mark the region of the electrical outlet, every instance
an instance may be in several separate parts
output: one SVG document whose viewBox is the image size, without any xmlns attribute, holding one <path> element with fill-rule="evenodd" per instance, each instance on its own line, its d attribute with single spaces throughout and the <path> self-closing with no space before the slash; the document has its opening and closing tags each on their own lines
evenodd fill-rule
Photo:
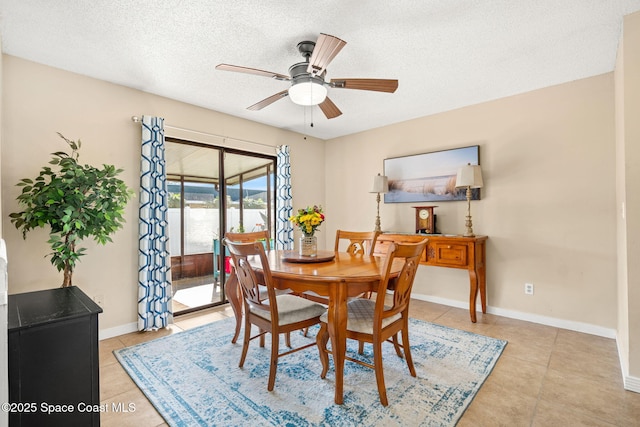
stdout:
<svg viewBox="0 0 640 427">
<path fill-rule="evenodd" d="M 533 295 L 534 293 L 534 285 L 531 283 L 525 283 L 524 288 L 524 290 L 525 294 L 529 295 Z"/>
<path fill-rule="evenodd" d="M 93 298 L 94 302 L 101 307 L 103 307 L 103 299 L 104 299 L 103 295 L 95 295 Z"/>
</svg>

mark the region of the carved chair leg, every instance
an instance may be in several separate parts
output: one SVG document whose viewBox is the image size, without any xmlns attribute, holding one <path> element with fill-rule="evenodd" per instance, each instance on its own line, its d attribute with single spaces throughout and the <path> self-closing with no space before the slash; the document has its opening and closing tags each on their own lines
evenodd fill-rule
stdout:
<svg viewBox="0 0 640 427">
<path fill-rule="evenodd" d="M 325 323 L 321 323 L 321 327 L 317 334 L 316 341 L 319 352 L 320 358 L 323 368 L 320 376 L 323 380 L 325 378 L 328 371 L 329 365 L 329 359 L 327 351 L 327 345 L 329 337 L 327 326 Z"/>
<path fill-rule="evenodd" d="M 392 340 L 394 347 L 398 356 L 398 357 L 403 358 L 403 355 L 401 351 L 400 345 L 398 341 L 398 333 L 397 333 L 393 335 Z M 404 337 L 403 339 L 403 347 L 404 345 Z"/>
<path fill-rule="evenodd" d="M 358 354 L 362 355 L 364 352 L 364 341 L 359 341 L 359 345 Z"/>
<path fill-rule="evenodd" d="M 384 406 L 388 405 L 385 383 L 384 378 L 382 360 L 382 342 L 378 341 L 373 343 L 374 363 L 375 372 L 377 385 L 381 404 Z"/>
<path fill-rule="evenodd" d="M 288 348 L 292 348 L 290 338 L 290 332 L 286 332 L 285 335 L 285 343 Z"/>
<path fill-rule="evenodd" d="M 271 355 L 269 376 L 268 383 L 268 391 L 272 391 L 274 387 L 277 368 L 278 363 L 279 343 L 279 335 L 276 331 L 272 331 L 272 336 Z"/>
<path fill-rule="evenodd" d="M 414 377 L 416 377 L 416 373 L 411 354 L 409 342 L 408 329 L 408 324 L 406 324 L 402 331 L 402 341 L 404 352 L 405 357 L 410 373 Z"/>
<path fill-rule="evenodd" d="M 246 357 L 250 340 L 251 336 L 251 325 L 247 317 L 245 320 L 245 330 L 243 343 L 243 347 L 239 364 L 239 367 L 242 368 Z"/>
</svg>

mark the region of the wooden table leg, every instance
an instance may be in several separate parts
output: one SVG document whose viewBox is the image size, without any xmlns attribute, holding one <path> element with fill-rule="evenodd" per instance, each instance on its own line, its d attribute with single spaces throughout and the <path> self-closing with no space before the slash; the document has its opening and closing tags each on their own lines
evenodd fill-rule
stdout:
<svg viewBox="0 0 640 427">
<path fill-rule="evenodd" d="M 486 313 L 486 274 L 484 265 L 477 268 L 478 281 L 482 310 L 483 313 Z"/>
<path fill-rule="evenodd" d="M 486 273 L 484 251 L 484 245 L 477 247 L 474 252 L 474 256 L 470 264 L 474 268 L 469 268 L 470 284 L 470 313 L 472 322 L 476 323 L 476 305 L 478 290 L 480 294 L 482 313 L 486 313 Z"/>
<path fill-rule="evenodd" d="M 236 343 L 239 336 L 242 322 L 242 306 L 239 293 L 239 284 L 236 276 L 233 270 L 228 277 L 225 283 L 225 294 L 233 310 L 236 321 L 235 333 L 232 339 L 231 343 Z"/>
<path fill-rule="evenodd" d="M 334 400 L 336 404 L 343 404 L 343 388 L 344 366 L 346 350 L 346 335 L 347 313 L 347 282 L 343 281 L 330 285 L 329 299 L 328 318 L 327 324 L 332 346 L 332 352 L 334 361 L 335 373 L 335 393 Z"/>
<path fill-rule="evenodd" d="M 472 323 L 476 323 L 477 320 L 476 315 L 476 303 L 478 291 L 478 281 L 476 271 L 472 269 L 469 269 L 470 286 L 469 307 L 470 315 Z"/>
</svg>

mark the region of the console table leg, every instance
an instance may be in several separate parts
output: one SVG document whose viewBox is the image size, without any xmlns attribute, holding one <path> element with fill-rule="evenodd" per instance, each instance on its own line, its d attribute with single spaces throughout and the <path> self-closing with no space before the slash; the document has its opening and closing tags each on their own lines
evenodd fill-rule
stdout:
<svg viewBox="0 0 640 427">
<path fill-rule="evenodd" d="M 482 311 L 484 313 L 486 313 L 486 278 L 485 271 L 484 267 L 482 267 L 478 269 L 478 275 L 479 289 L 481 301 Z"/>
<path fill-rule="evenodd" d="M 477 320 L 476 315 L 476 303 L 478 291 L 478 280 L 477 275 L 475 270 L 469 270 L 470 286 L 469 308 L 471 320 L 475 324 Z"/>
</svg>

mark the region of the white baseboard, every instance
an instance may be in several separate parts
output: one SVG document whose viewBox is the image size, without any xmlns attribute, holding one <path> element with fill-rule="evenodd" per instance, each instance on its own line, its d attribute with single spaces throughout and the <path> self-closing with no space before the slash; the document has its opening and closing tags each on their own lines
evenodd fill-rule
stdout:
<svg viewBox="0 0 640 427">
<path fill-rule="evenodd" d="M 487 313 L 520 320 L 571 330 L 614 339 L 616 338 L 616 330 L 586 323 L 571 321 L 533 314 L 487 306 Z M 448 299 L 413 293 L 411 297 L 416 299 L 435 303 L 459 308 L 468 309 L 468 303 L 461 301 Z M 481 313 L 481 306 L 477 305 L 476 311 Z"/>
<path fill-rule="evenodd" d="M 633 392 L 640 393 L 640 378 L 634 377 L 627 375 L 623 375 L 624 387 L 625 389 Z"/>
<path fill-rule="evenodd" d="M 628 374 L 627 365 L 626 361 L 623 358 L 623 351 L 620 347 L 620 340 L 616 339 L 617 344 L 617 348 L 622 372 L 623 385 L 625 389 L 633 392 L 640 393 L 640 378 L 631 376 Z"/>
<path fill-rule="evenodd" d="M 121 335 L 129 333 L 138 331 L 138 327 L 137 322 L 133 322 L 135 323 L 131 323 L 111 328 L 98 330 L 99 340 L 102 340 L 115 337 Z"/>
</svg>

